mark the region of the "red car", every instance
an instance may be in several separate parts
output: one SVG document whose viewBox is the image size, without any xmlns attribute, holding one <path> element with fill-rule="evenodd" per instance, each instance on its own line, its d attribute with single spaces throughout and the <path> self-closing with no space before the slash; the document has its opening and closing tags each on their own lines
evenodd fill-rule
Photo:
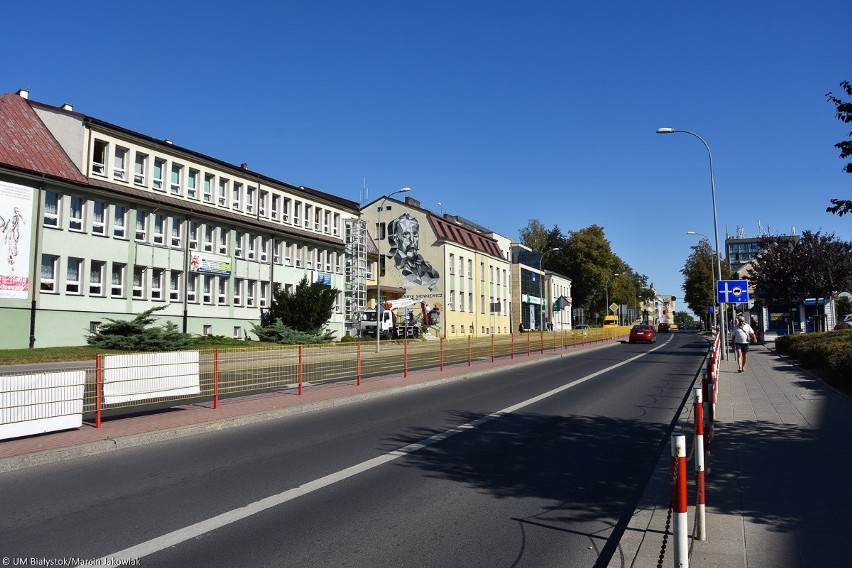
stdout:
<svg viewBox="0 0 852 568">
<path fill-rule="evenodd" d="M 644 324 L 637 324 L 632 327 L 629 334 L 629 343 L 643 342 L 654 343 L 656 342 L 656 333 L 652 326 Z"/>
<path fill-rule="evenodd" d="M 667 333 L 670 331 L 669 324 L 667 323 L 660 323 L 658 326 L 657 332 L 660 333 Z"/>
</svg>

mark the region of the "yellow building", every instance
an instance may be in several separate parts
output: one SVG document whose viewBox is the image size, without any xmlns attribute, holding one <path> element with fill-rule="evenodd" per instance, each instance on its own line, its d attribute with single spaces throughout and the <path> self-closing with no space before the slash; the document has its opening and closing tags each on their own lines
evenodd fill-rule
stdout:
<svg viewBox="0 0 852 568">
<path fill-rule="evenodd" d="M 408 197 L 403 201 L 382 197 L 364 206 L 361 213 L 376 246 L 376 256 L 371 257 L 367 273 L 368 305 L 375 306 L 376 288 L 380 289 L 382 303 L 399 298 L 411 298 L 421 305 L 413 316 L 424 323 L 431 335 L 452 338 L 510 333 L 511 293 L 510 264 L 507 251 L 501 249 L 499 237 L 474 224 L 448 215 L 440 216 L 421 207 L 418 200 Z M 380 268 L 376 269 L 376 259 L 380 260 Z"/>
</svg>

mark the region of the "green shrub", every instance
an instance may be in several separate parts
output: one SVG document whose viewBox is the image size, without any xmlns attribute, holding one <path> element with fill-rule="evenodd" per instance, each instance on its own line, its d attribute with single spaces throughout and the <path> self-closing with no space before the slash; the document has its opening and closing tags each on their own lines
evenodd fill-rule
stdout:
<svg viewBox="0 0 852 568">
<path fill-rule="evenodd" d="M 776 340 L 775 347 L 778 352 L 797 359 L 802 366 L 808 368 L 822 368 L 830 375 L 840 379 L 852 381 L 852 333 L 848 329 L 828 332 L 781 336 Z"/>
<path fill-rule="evenodd" d="M 318 333 L 311 333 L 299 331 L 285 325 L 278 319 L 274 323 L 263 325 L 253 324 L 253 331 L 260 341 L 281 344 L 312 344 L 327 343 L 333 340 L 335 331 L 325 330 Z"/>
<path fill-rule="evenodd" d="M 101 325 L 98 331 L 87 336 L 86 340 L 89 345 L 102 349 L 129 351 L 168 351 L 184 349 L 190 345 L 190 336 L 178 331 L 177 326 L 174 322 L 168 321 L 162 326 L 153 326 L 154 320 L 153 313 L 166 308 L 166 306 L 159 306 L 137 314 L 132 320 L 118 320 L 106 318 L 108 323 Z"/>
</svg>

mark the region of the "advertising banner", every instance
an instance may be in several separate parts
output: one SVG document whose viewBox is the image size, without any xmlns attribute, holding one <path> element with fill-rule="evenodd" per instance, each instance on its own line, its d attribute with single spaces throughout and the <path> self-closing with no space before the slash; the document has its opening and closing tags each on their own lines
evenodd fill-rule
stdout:
<svg viewBox="0 0 852 568">
<path fill-rule="evenodd" d="M 34 190 L 30 187 L 0 181 L 0 298 L 28 299 L 30 287 L 30 224 L 32 220 L 27 218 L 32 211 Z"/>
<path fill-rule="evenodd" d="M 215 275 L 230 276 L 232 271 L 231 258 L 229 257 L 209 253 L 193 251 L 190 257 L 190 271 L 198 273 Z"/>
</svg>

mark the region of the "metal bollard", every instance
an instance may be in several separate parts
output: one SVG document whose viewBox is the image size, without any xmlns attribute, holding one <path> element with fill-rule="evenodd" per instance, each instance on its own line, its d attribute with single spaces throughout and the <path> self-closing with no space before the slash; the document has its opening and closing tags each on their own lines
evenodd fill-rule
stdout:
<svg viewBox="0 0 852 568">
<path fill-rule="evenodd" d="M 694 450 L 695 458 L 696 488 L 696 521 L 699 540 L 706 540 L 705 494 L 704 450 L 703 446 L 704 436 L 703 411 L 702 391 L 701 388 L 695 388 L 694 393 L 695 401 L 694 405 L 695 423 L 695 446 Z"/>
<path fill-rule="evenodd" d="M 675 489 L 672 510 L 673 508 L 674 565 L 679 568 L 688 568 L 689 562 L 688 549 L 689 531 L 687 513 L 687 480 L 686 437 L 682 435 L 672 435 L 671 444 Z"/>
</svg>

